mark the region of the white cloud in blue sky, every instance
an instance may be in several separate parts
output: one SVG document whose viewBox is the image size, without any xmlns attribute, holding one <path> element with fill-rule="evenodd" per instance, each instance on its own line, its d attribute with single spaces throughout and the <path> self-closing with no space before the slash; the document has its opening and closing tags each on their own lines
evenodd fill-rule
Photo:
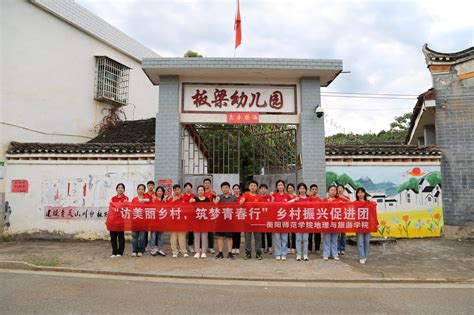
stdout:
<svg viewBox="0 0 474 315">
<path fill-rule="evenodd" d="M 468 1 L 363 1 L 314 1 L 240 0 L 243 35 L 242 45 L 237 50 L 238 57 L 326 58 L 343 60 L 345 70 L 351 74 L 341 74 L 325 91 L 385 93 L 417 95 L 431 87 L 431 78 L 426 66 L 421 49 L 424 43 L 436 50 L 446 52 L 461 50 L 474 45 L 474 29 L 472 20 L 473 4 Z M 197 51 L 206 56 L 233 56 L 234 31 L 233 27 L 236 5 L 234 0 L 157 1 L 145 0 L 75 0 L 80 4 L 164 57 L 180 56 L 189 49 Z M 323 97 L 322 102 L 327 114 L 326 134 L 332 134 L 341 131 L 359 133 L 387 129 L 395 116 L 412 110 L 416 100 L 367 99 Z M 343 127 L 338 129 L 333 126 L 334 122 Z"/>
</svg>

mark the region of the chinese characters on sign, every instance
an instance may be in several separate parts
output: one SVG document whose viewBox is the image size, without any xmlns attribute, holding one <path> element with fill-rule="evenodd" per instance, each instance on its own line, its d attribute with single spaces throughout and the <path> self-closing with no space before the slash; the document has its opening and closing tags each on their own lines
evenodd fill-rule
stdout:
<svg viewBox="0 0 474 315">
<path fill-rule="evenodd" d="M 11 192 L 14 193 L 28 193 L 28 181 L 26 180 L 12 180 L 11 183 Z"/>
<path fill-rule="evenodd" d="M 377 227 L 376 203 L 367 202 L 321 203 L 323 202 L 292 205 L 285 203 L 268 203 L 250 203 L 242 205 L 237 203 L 213 204 L 167 204 L 111 203 L 107 220 L 107 228 L 114 231 L 129 230 L 159 231 L 232 232 L 297 232 L 301 233 L 322 232 L 375 232 Z"/>
<path fill-rule="evenodd" d="M 101 220 L 107 218 L 108 213 L 109 209 L 106 207 L 84 207 L 68 206 L 64 207 L 58 206 L 46 206 L 44 210 L 44 219 L 67 220 Z"/>
<path fill-rule="evenodd" d="M 223 84 L 205 84 L 183 83 L 183 96 L 182 113 L 220 113 L 224 114 L 229 112 L 236 113 L 286 114 L 296 114 L 296 85 L 257 85 L 235 84 L 231 85 Z"/>
<path fill-rule="evenodd" d="M 227 113 L 227 123 L 234 124 L 255 124 L 259 123 L 259 113 L 239 112 L 230 112 L 232 113 Z"/>
</svg>

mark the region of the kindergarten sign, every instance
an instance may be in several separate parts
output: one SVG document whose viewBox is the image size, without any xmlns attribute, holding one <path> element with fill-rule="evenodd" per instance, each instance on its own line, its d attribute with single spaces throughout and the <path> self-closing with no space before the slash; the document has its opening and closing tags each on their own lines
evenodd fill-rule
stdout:
<svg viewBox="0 0 474 315">
<path fill-rule="evenodd" d="M 320 202 L 296 203 L 246 203 L 242 205 L 238 203 L 222 203 L 216 205 L 212 203 L 175 203 L 152 203 L 111 203 L 106 223 L 108 231 L 153 231 L 238 232 L 277 232 L 310 233 L 318 232 L 327 233 L 372 232 L 377 231 L 377 223 L 376 204 L 371 202 L 342 202 L 338 203 Z"/>
</svg>

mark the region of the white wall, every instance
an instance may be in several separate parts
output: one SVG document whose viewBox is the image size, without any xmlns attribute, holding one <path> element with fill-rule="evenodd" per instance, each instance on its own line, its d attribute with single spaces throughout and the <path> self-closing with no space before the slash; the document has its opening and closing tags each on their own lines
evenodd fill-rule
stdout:
<svg viewBox="0 0 474 315">
<path fill-rule="evenodd" d="M 117 183 L 122 182 L 126 185 L 126 195 L 132 197 L 136 195 L 136 186 L 153 178 L 153 160 L 150 161 L 20 161 L 10 161 L 6 181 L 8 185 L 5 199 L 11 208 L 11 213 L 9 217 L 10 227 L 4 230 L 4 234 L 33 233 L 50 233 L 69 234 L 79 238 L 91 238 L 102 237 L 108 234 L 105 225 L 105 219 L 88 219 L 84 218 L 71 220 L 45 219 L 45 207 L 49 206 L 64 207 L 73 207 L 77 209 L 102 207 L 107 208 L 111 197 L 115 194 L 115 187 Z M 10 193 L 10 182 L 17 179 L 28 180 L 29 189 L 28 193 Z"/>
<path fill-rule="evenodd" d="M 105 55 L 131 68 L 130 72 L 129 105 L 124 108 L 128 119 L 137 119 L 154 117 L 158 109 L 158 87 L 153 86 L 142 70 L 140 62 L 131 58 L 98 40 L 90 36 L 26 1 L 1 1 L 1 106 L 0 121 L 44 132 L 52 135 L 39 133 L 0 123 L 0 161 L 5 161 L 5 152 L 10 141 L 31 142 L 85 142 L 96 135 L 94 128 L 103 117 L 102 109 L 110 106 L 94 100 L 94 89 L 95 55 Z M 5 188 L 0 182 L 0 193 Z"/>
</svg>

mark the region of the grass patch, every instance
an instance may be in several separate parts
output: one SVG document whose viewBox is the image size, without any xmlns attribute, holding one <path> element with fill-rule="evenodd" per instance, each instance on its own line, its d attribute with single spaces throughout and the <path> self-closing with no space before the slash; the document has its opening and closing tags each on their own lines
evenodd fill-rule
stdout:
<svg viewBox="0 0 474 315">
<path fill-rule="evenodd" d="M 25 259 L 27 262 L 38 266 L 46 266 L 53 267 L 58 266 L 62 263 L 61 262 L 60 258 L 57 256 L 48 256 L 37 255 L 33 256 L 30 256 Z"/>
</svg>

